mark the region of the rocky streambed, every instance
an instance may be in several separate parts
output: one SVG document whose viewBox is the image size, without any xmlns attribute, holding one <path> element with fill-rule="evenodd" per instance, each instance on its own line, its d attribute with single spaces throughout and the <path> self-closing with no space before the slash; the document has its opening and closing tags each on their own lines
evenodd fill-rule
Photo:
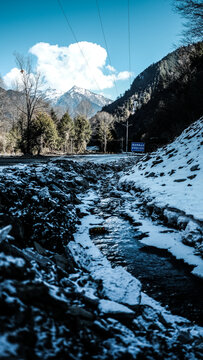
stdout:
<svg viewBox="0 0 203 360">
<path fill-rule="evenodd" d="M 0 342 L 0 355 L 2 359 L 140 359 L 200 359 L 202 339 L 200 327 L 182 317 L 174 316 L 142 292 L 141 283 L 121 267 L 112 268 L 111 264 L 97 249 L 89 237 L 89 228 L 97 222 L 97 199 L 94 194 L 106 183 L 106 191 L 110 182 L 116 183 L 124 166 L 128 171 L 132 161 L 116 164 L 80 164 L 76 162 L 57 160 L 47 164 L 31 165 L 21 168 L 16 167 L 2 169 L 0 176 L 0 320 L 1 325 Z M 109 204 L 109 212 L 119 206 L 122 200 L 118 195 L 117 202 Z M 116 197 L 116 190 L 111 184 L 111 196 Z"/>
</svg>

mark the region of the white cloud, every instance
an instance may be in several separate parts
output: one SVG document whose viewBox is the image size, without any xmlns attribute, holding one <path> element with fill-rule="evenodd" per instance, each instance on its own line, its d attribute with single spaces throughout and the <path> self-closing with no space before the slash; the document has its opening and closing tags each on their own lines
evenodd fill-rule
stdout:
<svg viewBox="0 0 203 360">
<path fill-rule="evenodd" d="M 8 89 L 15 88 L 20 87 L 18 86 L 22 84 L 22 79 L 20 71 L 18 68 L 14 68 L 2 78 L 5 84 Z"/>
<path fill-rule="evenodd" d="M 117 80 L 126 80 L 133 74 L 127 71 L 122 71 L 124 72 L 120 72 L 117 76 Z"/>
<path fill-rule="evenodd" d="M 117 71 L 116 70 L 113 66 L 109 65 L 106 66 L 106 67 L 109 71 L 113 72 Z"/>
<path fill-rule="evenodd" d="M 126 71 L 117 73 L 113 66 L 107 65 L 106 66 L 107 54 L 106 50 L 99 45 L 94 43 L 83 41 L 84 42 L 75 43 L 65 47 L 61 47 L 57 45 L 51 45 L 47 43 L 40 42 L 30 48 L 29 52 L 37 57 L 37 69 L 41 74 L 43 78 L 45 87 L 55 89 L 62 92 L 68 91 L 74 85 L 91 90 L 101 90 L 114 87 L 116 80 L 125 80 L 130 77 L 130 73 Z M 9 73 L 5 75 L 4 80 L 7 86 L 10 87 L 17 74 L 18 69 L 14 68 Z M 107 71 L 111 72 L 108 75 Z"/>
</svg>

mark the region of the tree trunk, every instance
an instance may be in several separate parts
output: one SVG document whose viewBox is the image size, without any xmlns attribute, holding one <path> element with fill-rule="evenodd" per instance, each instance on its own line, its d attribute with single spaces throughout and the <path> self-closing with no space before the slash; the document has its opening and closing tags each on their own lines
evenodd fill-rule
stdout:
<svg viewBox="0 0 203 360">
<path fill-rule="evenodd" d="M 105 134 L 104 141 L 104 153 L 106 153 L 107 147 L 107 138 Z"/>
</svg>

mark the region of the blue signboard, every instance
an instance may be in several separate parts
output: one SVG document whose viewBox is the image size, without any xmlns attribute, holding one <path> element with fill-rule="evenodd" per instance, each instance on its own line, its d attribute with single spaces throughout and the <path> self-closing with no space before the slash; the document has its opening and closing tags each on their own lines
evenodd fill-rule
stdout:
<svg viewBox="0 0 203 360">
<path fill-rule="evenodd" d="M 145 143 L 141 142 L 132 142 L 131 145 L 131 151 L 134 152 L 144 152 L 145 150 Z"/>
</svg>

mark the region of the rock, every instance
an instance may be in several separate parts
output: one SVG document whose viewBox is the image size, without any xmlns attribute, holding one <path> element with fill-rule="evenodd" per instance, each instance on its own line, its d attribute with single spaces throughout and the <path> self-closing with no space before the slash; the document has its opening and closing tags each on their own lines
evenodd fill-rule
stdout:
<svg viewBox="0 0 203 360">
<path fill-rule="evenodd" d="M 47 250 L 41 246 L 38 242 L 34 241 L 34 245 L 37 252 L 41 255 L 45 255 L 46 257 L 47 254 Z"/>
<path fill-rule="evenodd" d="M 151 177 L 155 177 L 156 176 L 155 172 L 151 172 L 146 176 L 147 178 Z"/>
<path fill-rule="evenodd" d="M 185 216 L 179 216 L 177 220 L 177 222 L 178 228 L 182 230 L 185 229 L 189 221 L 189 219 Z"/>
<path fill-rule="evenodd" d="M 58 313 L 64 314 L 67 310 L 68 308 L 68 304 L 63 300 L 59 298 L 56 294 L 56 288 L 55 286 L 53 292 L 51 286 L 47 286 L 43 283 L 31 282 L 27 282 L 26 286 L 23 284 L 18 283 L 17 290 L 17 294 L 20 300 L 25 304 L 29 306 L 33 305 L 34 306 L 44 310 L 44 311 L 48 312 L 51 310 L 57 317 Z"/>
<path fill-rule="evenodd" d="M 111 191 L 109 195 L 112 197 L 119 198 L 121 198 L 121 193 L 118 191 L 115 190 Z"/>
<path fill-rule="evenodd" d="M 133 277 L 128 273 L 120 266 L 119 266 L 110 271 L 109 276 L 103 276 L 103 274 L 96 273 L 97 279 L 102 279 L 102 288 L 103 286 L 102 292 L 107 298 L 113 301 L 121 303 L 125 305 L 133 307 L 140 303 L 141 297 L 141 284 L 138 280 Z M 117 285 L 119 281 L 119 286 Z"/>
<path fill-rule="evenodd" d="M 182 343 L 187 344 L 192 342 L 193 340 L 191 336 L 189 331 L 185 330 L 181 330 L 179 333 L 177 340 L 181 342 Z"/>
<path fill-rule="evenodd" d="M 92 320 L 94 319 L 94 315 L 89 311 L 85 310 L 85 309 L 78 306 L 72 306 L 68 308 L 68 314 L 73 317 L 84 318 L 82 319 Z"/>
<path fill-rule="evenodd" d="M 167 224 L 174 226 L 176 226 L 178 217 L 180 215 L 176 212 L 171 210 L 165 209 L 163 212 L 163 214 L 167 222 Z"/>
<path fill-rule="evenodd" d="M 165 154 L 166 155 L 168 155 L 175 151 L 174 147 L 173 149 L 168 150 Z"/>
<path fill-rule="evenodd" d="M 10 255 L 9 256 L 3 253 L 0 253 L 0 277 L 3 277 L 3 279 L 16 279 L 21 280 L 26 278 L 28 274 L 29 271 L 29 269 L 27 273 L 26 263 L 24 259 L 20 257 L 14 257 Z"/>
<path fill-rule="evenodd" d="M 195 165 L 190 168 L 190 171 L 193 171 L 200 170 L 199 164 Z"/>
<path fill-rule="evenodd" d="M 51 197 L 51 195 L 50 195 L 48 187 L 46 187 L 42 188 L 38 193 L 38 196 L 42 199 L 50 199 Z"/>
<path fill-rule="evenodd" d="M 189 165 L 195 160 L 193 159 L 189 159 L 187 162 L 188 166 Z"/>
<path fill-rule="evenodd" d="M 69 267 L 69 263 L 67 258 L 64 255 L 56 254 L 53 257 L 53 258 L 55 261 L 57 266 L 61 268 L 66 271 L 67 271 Z"/>
<path fill-rule="evenodd" d="M 142 240 L 144 238 L 149 237 L 149 233 L 146 232 L 146 233 L 139 231 L 137 231 L 134 236 L 135 239 L 138 240 Z"/>
<path fill-rule="evenodd" d="M 49 257 L 40 255 L 40 254 L 33 250 L 28 248 L 23 250 L 23 255 L 26 260 L 31 261 L 33 260 L 37 262 L 43 268 L 45 268 L 49 265 L 54 264 L 53 262 Z"/>
<path fill-rule="evenodd" d="M 75 194 L 72 194 L 71 200 L 73 204 L 77 205 L 81 204 L 81 202 Z"/>
<path fill-rule="evenodd" d="M 9 234 L 10 230 L 11 232 L 12 227 L 13 226 L 9 225 L 1 229 L 0 230 L 0 243 L 4 240 L 6 240 L 8 238 Z"/>
<path fill-rule="evenodd" d="M 145 162 L 151 159 L 151 156 L 148 154 L 144 156 L 142 160 L 143 161 Z"/>
<path fill-rule="evenodd" d="M 173 169 L 169 172 L 168 173 L 169 177 L 170 176 L 174 174 L 175 172 L 175 170 Z"/>
<path fill-rule="evenodd" d="M 156 160 L 152 162 L 151 168 L 157 165 L 158 164 L 162 163 L 164 161 L 161 159 L 157 160 Z"/>
<path fill-rule="evenodd" d="M 190 246 L 197 245 L 199 245 L 201 242 L 202 244 L 203 236 L 203 232 L 199 225 L 195 222 L 191 220 L 190 220 L 187 225 L 183 233 L 182 238 L 183 243 L 184 243 Z"/>
<path fill-rule="evenodd" d="M 191 180 L 195 178 L 197 175 L 195 174 L 187 177 L 187 178 Z"/>
<path fill-rule="evenodd" d="M 135 312 L 127 307 L 127 306 L 122 305 L 119 303 L 112 301 L 103 299 L 99 301 L 98 307 L 99 311 L 106 315 L 107 316 L 113 317 L 117 319 L 130 319 L 134 318 L 135 314 Z"/>
</svg>

